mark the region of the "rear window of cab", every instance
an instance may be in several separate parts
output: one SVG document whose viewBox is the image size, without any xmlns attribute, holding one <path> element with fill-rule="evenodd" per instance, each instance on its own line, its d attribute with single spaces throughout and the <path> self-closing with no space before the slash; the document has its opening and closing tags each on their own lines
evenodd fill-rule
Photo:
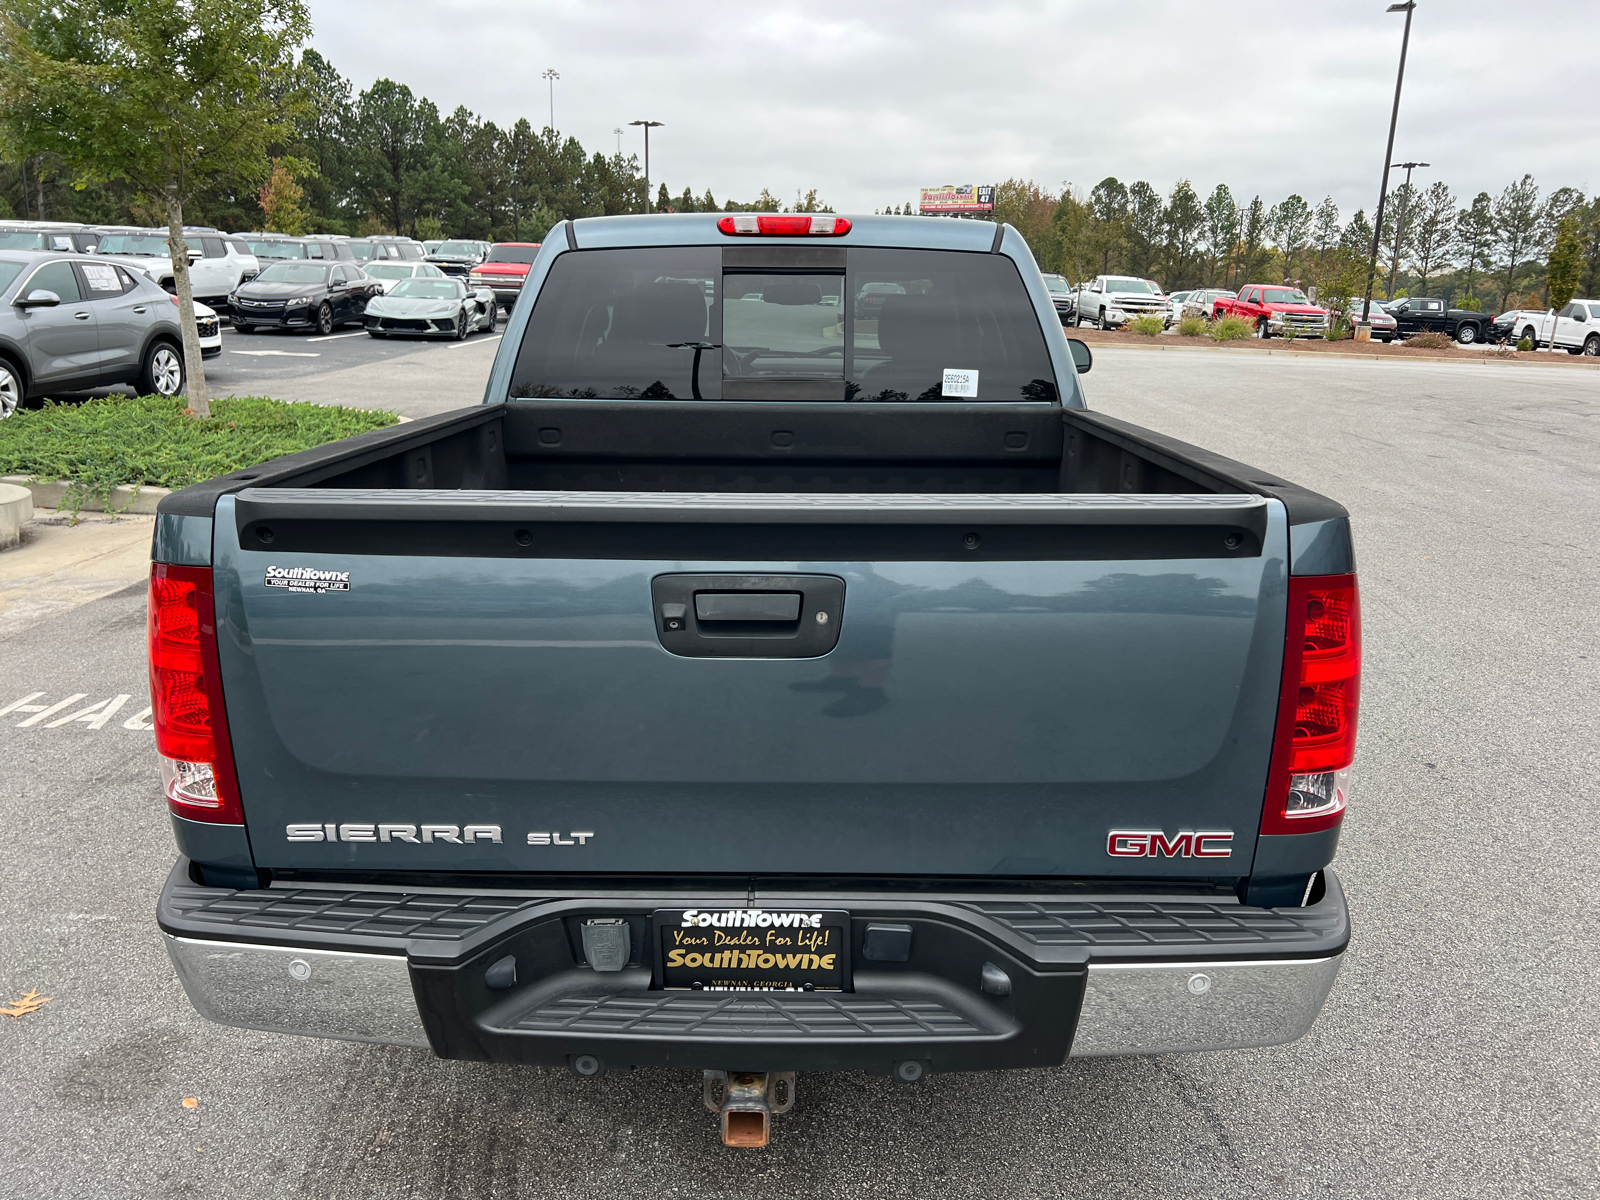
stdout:
<svg viewBox="0 0 1600 1200">
<path fill-rule="evenodd" d="M 823 265 L 775 250 L 758 266 L 714 246 L 571 251 L 558 257 L 538 295 L 513 371 L 511 397 L 896 402 L 927 401 L 1053 402 L 1057 397 L 1049 351 L 1026 288 L 1012 260 L 997 254 L 860 247 L 835 252 Z"/>
</svg>

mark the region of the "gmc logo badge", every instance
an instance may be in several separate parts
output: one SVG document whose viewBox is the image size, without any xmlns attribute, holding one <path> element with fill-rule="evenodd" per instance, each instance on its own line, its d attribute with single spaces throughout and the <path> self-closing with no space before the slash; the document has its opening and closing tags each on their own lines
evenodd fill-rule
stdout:
<svg viewBox="0 0 1600 1200">
<path fill-rule="evenodd" d="M 1107 853 L 1114 857 L 1168 857 L 1225 858 L 1231 856 L 1234 833 L 1230 831 L 1181 831 L 1169 838 L 1163 830 L 1112 830 L 1108 836 Z"/>
</svg>

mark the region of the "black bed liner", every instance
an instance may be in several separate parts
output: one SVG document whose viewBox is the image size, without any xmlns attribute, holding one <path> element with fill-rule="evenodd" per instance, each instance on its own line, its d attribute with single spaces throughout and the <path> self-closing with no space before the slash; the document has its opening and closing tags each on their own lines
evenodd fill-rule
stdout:
<svg viewBox="0 0 1600 1200">
<path fill-rule="evenodd" d="M 1256 493 L 1281 500 L 1293 526 L 1348 516 L 1339 503 L 1240 462 L 1102 414 L 1047 405 L 947 404 L 837 404 L 517 400 L 472 407 L 378 430 L 287 456 L 178 491 L 160 501 L 159 513 L 210 518 L 220 497 L 248 488 L 471 489 L 897 493 Z"/>
</svg>

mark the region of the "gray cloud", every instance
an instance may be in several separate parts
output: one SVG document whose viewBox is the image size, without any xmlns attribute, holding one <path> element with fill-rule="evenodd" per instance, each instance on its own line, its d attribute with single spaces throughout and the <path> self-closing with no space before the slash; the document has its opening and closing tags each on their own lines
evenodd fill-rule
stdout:
<svg viewBox="0 0 1600 1200">
<path fill-rule="evenodd" d="M 1053 190 L 1068 181 L 1086 189 L 1105 175 L 1148 179 L 1163 193 L 1180 177 L 1204 192 L 1224 181 L 1243 199 L 1259 192 L 1269 203 L 1294 190 L 1314 202 L 1331 193 L 1347 212 L 1375 201 L 1403 17 L 1384 13 L 1385 1 L 1178 3 L 920 3 L 752 5 L 744 1 L 466 4 L 448 0 L 390 0 L 377 4 L 312 0 L 316 47 L 361 88 L 386 75 L 433 99 L 446 114 L 459 103 L 504 126 L 525 115 L 538 127 L 547 121 L 546 67 L 556 67 L 555 124 L 593 150 L 614 150 L 613 127 L 625 127 L 624 149 L 639 151 L 639 134 L 626 123 L 642 116 L 667 123 L 652 135 L 652 176 L 671 187 L 748 200 L 766 186 L 782 197 L 811 186 L 842 212 L 913 201 L 920 185 L 1030 177 Z M 1543 186 L 1597 187 L 1593 4 L 1578 0 L 1509 7 L 1501 0 L 1422 0 L 1415 21 L 1395 158 L 1431 161 L 1419 182 L 1443 179 L 1467 197 L 1533 172 Z"/>
</svg>

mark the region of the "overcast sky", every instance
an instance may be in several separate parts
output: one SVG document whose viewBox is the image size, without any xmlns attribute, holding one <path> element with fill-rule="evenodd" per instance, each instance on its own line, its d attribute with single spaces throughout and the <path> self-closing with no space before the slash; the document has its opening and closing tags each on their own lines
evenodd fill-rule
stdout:
<svg viewBox="0 0 1600 1200">
<path fill-rule="evenodd" d="M 862 211 L 915 200 L 920 186 L 1029 178 L 1054 191 L 1068 181 L 1085 190 L 1106 176 L 1148 180 L 1164 193 L 1186 176 L 1202 194 L 1224 181 L 1242 202 L 1259 192 L 1269 204 L 1295 191 L 1314 204 L 1331 193 L 1346 212 L 1371 207 L 1376 195 L 1404 16 L 1384 13 L 1388 0 L 1145 0 L 1137 4 L 1059 0 L 990 3 L 884 0 L 871 4 L 792 3 L 529 0 L 311 0 L 316 47 L 361 90 L 385 75 L 432 99 L 445 114 L 461 104 L 504 127 L 525 115 L 539 128 L 550 120 L 544 68 L 556 68 L 555 124 L 591 150 L 614 151 L 618 125 L 628 152 L 643 148 L 633 118 L 663 121 L 651 137 L 651 183 L 749 201 L 765 186 L 784 199 L 812 186 L 840 212 Z M 1600 188 L 1600 117 L 1595 0 L 1421 0 L 1414 22 L 1394 160 L 1428 160 L 1418 183 L 1443 179 L 1466 198 L 1533 172 L 1542 187 Z"/>
</svg>

